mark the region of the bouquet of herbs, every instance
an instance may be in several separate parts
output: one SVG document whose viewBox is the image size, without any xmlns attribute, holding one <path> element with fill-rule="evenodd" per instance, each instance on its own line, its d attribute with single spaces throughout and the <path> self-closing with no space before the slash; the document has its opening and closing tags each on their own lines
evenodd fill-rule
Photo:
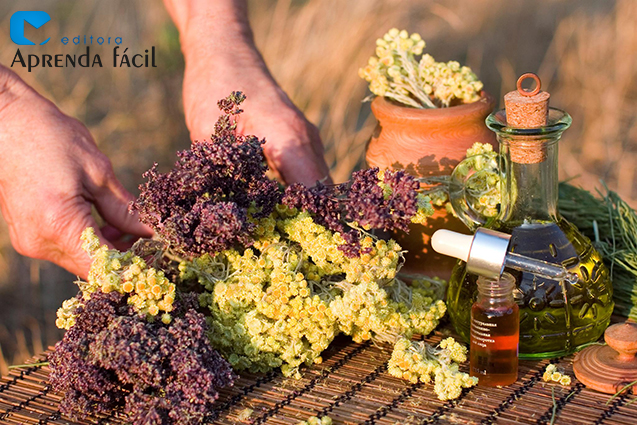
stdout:
<svg viewBox="0 0 637 425">
<path fill-rule="evenodd" d="M 179 153 L 174 168 L 163 175 L 155 167 L 145 174 L 147 180 L 132 207 L 156 232 L 157 240 L 142 240 L 126 253 L 102 247 L 91 228 L 83 232 L 84 246 L 93 259 L 87 282 L 79 282 L 80 293 L 59 308 L 57 325 L 69 330 L 50 358 L 52 387 L 65 393 L 60 410 L 73 417 L 125 407 L 135 423 L 158 424 L 170 423 L 197 424 L 207 420 L 219 388 L 232 384 L 236 371 L 265 372 L 279 367 L 285 376 L 300 376 L 301 366 L 322 362 L 321 354 L 340 332 L 356 340 L 398 341 L 415 333 L 429 334 L 447 310 L 442 299 L 442 282 L 435 279 L 416 281 L 409 286 L 396 277 L 403 260 L 403 250 L 394 240 L 380 240 L 368 232 L 372 229 L 406 229 L 411 222 L 424 222 L 433 212 L 430 198 L 420 193 L 418 181 L 401 171 L 370 169 L 354 173 L 350 181 L 337 185 L 318 184 L 311 188 L 296 183 L 284 189 L 266 177 L 267 169 L 261 139 L 236 133 L 236 122 L 244 96 L 237 91 L 218 103 L 223 113 L 210 140 L 195 141 L 190 149 Z M 429 355 L 425 360 L 446 373 L 437 381 L 436 391 L 445 399 L 459 393 L 453 386 L 476 384 L 447 359 L 437 363 Z M 416 358 L 409 366 L 418 368 Z"/>
</svg>

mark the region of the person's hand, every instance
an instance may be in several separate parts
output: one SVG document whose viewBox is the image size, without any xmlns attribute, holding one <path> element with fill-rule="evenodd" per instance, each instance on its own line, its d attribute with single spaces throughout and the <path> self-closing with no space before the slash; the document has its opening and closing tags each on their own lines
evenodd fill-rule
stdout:
<svg viewBox="0 0 637 425">
<path fill-rule="evenodd" d="M 65 115 L 53 104 L 38 94 L 11 71 L 0 67 L 0 186 L 0 205 L 14 248 L 23 255 L 51 261 L 82 277 L 86 277 L 90 264 L 89 256 L 81 249 L 80 235 L 85 228 L 92 226 L 102 241 L 111 247 L 124 248 L 129 244 L 122 237 L 128 234 L 138 236 L 151 236 L 152 232 L 138 221 L 137 216 L 128 214 L 128 204 L 133 198 L 116 179 L 110 161 L 96 146 L 88 130 L 78 121 Z M 91 214 L 93 203 L 108 225 L 100 230 Z"/>
<path fill-rule="evenodd" d="M 323 148 L 318 131 L 293 104 L 272 77 L 254 43 L 247 17 L 247 2 L 243 0 L 164 0 L 168 9 L 180 32 L 181 45 L 185 60 L 183 95 L 186 122 L 193 140 L 209 139 L 219 114 L 217 102 L 226 97 L 233 91 L 241 91 L 248 97 L 241 107 L 244 111 L 238 119 L 238 131 L 243 134 L 265 138 L 264 151 L 270 168 L 283 183 L 299 182 L 312 186 L 318 180 L 329 181 L 329 169 L 323 157 Z"/>
<path fill-rule="evenodd" d="M 255 135 L 267 139 L 263 147 L 270 168 L 283 183 L 300 182 L 312 187 L 319 180 L 329 180 L 329 171 L 323 156 L 323 147 L 318 131 L 292 103 L 283 91 L 259 69 L 253 69 L 249 75 L 245 70 L 238 77 L 232 67 L 220 72 L 229 73 L 227 82 L 221 83 L 219 73 L 212 77 L 209 66 L 187 65 L 184 80 L 184 100 L 186 121 L 193 140 L 209 139 L 219 113 L 217 101 L 229 95 L 231 90 L 238 90 L 244 92 L 247 98 L 241 108 L 245 111 L 238 117 L 238 131 L 243 134 Z"/>
</svg>

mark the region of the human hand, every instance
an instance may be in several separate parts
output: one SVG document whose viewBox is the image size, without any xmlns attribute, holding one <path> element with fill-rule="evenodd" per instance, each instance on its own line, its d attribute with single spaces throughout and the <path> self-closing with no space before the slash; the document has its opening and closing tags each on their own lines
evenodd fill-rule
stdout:
<svg viewBox="0 0 637 425">
<path fill-rule="evenodd" d="M 78 121 L 65 115 L 52 103 L 38 94 L 10 70 L 0 67 L 0 159 L 0 205 L 3 216 L 8 225 L 11 241 L 17 251 L 26 256 L 51 261 L 84 278 L 90 266 L 90 258 L 81 248 L 80 234 L 87 227 L 92 226 L 104 244 L 122 249 L 130 245 L 121 238 L 127 234 L 148 237 L 153 232 L 138 221 L 137 216 L 128 213 L 128 204 L 133 198 L 115 177 L 110 161 L 96 146 L 88 130 Z M 91 214 L 93 204 L 108 224 L 100 230 Z"/>
<path fill-rule="evenodd" d="M 270 168 L 283 183 L 300 182 L 312 187 L 319 180 L 329 180 L 329 170 L 323 156 L 323 147 L 317 128 L 306 119 L 274 81 L 258 69 L 253 69 L 250 76 L 244 70 L 241 76 L 227 75 L 227 82 L 220 83 L 221 77 L 216 72 L 214 80 L 209 73 L 209 67 L 195 65 L 186 67 L 184 82 L 184 100 L 186 119 L 193 140 L 209 138 L 213 131 L 216 120 L 220 113 L 216 101 L 227 96 L 231 90 L 240 90 L 248 96 L 242 107 L 244 111 L 238 119 L 238 131 L 243 134 L 255 135 L 267 139 L 263 147 Z M 224 72 L 235 74 L 234 68 L 227 68 Z"/>
<path fill-rule="evenodd" d="M 248 97 L 242 107 L 244 112 L 238 119 L 238 132 L 267 139 L 263 147 L 270 167 L 283 183 L 301 182 L 312 187 L 318 180 L 329 180 L 329 169 L 323 157 L 323 148 L 318 131 L 293 104 L 272 77 L 254 43 L 247 17 L 247 4 L 245 0 L 220 0 L 213 2 L 205 0 L 165 0 L 166 5 L 180 32 L 181 45 L 185 60 L 183 96 L 186 121 L 193 140 L 209 138 L 220 113 L 216 103 L 229 95 L 231 91 L 241 91 Z"/>
</svg>

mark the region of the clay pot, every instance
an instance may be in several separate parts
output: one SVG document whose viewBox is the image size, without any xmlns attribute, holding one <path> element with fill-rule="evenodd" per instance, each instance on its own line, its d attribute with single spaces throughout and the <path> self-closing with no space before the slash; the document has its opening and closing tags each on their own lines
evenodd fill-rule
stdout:
<svg viewBox="0 0 637 425">
<path fill-rule="evenodd" d="M 473 103 L 438 109 L 417 109 L 403 106 L 381 97 L 376 97 L 370 106 L 379 123 L 367 147 L 366 159 L 369 167 L 389 168 L 406 171 L 414 176 L 426 177 L 450 174 L 456 164 L 466 156 L 466 150 L 476 142 L 489 143 L 496 147 L 495 134 L 486 127 L 485 119 L 494 109 L 495 99 L 486 92 L 482 92 L 481 99 Z M 429 239 L 435 230 L 442 228 L 468 233 L 467 228 L 443 208 L 438 208 L 434 216 L 429 219 L 426 225 L 412 225 L 409 234 L 398 232 L 392 236 L 408 251 L 402 273 L 409 275 L 437 276 L 447 279 L 450 275 L 454 262 L 453 258 L 440 256 L 431 249 Z"/>
</svg>

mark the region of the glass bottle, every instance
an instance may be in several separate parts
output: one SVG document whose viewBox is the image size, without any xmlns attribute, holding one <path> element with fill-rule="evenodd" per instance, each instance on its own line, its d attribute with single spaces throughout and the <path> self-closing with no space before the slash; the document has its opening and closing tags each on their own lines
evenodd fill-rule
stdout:
<svg viewBox="0 0 637 425">
<path fill-rule="evenodd" d="M 612 288 L 608 271 L 591 242 L 558 213 L 558 142 L 562 134 L 571 124 L 571 118 L 566 112 L 546 106 L 545 124 L 534 128 L 513 127 L 507 121 L 507 113 L 504 109 L 491 114 L 486 121 L 488 127 L 496 133 L 500 148 L 499 163 L 501 200 L 498 215 L 488 219 L 479 216 L 467 200 L 468 194 L 462 190 L 450 191 L 451 203 L 459 217 L 471 228 L 480 225 L 512 235 L 511 247 L 513 252 L 564 266 L 568 271 L 578 274 L 578 282 L 550 280 L 527 272 L 510 271 L 516 280 L 515 298 L 520 310 L 520 358 L 549 358 L 570 354 L 580 345 L 597 340 L 608 326 L 613 309 Z M 457 331 L 466 341 L 470 338 L 470 311 L 477 295 L 476 277 L 466 273 L 465 262 L 458 261 L 452 272 L 447 293 L 447 304 L 450 318 Z"/>
<path fill-rule="evenodd" d="M 479 384 L 486 386 L 504 386 L 512 384 L 517 380 L 518 372 L 519 313 L 519 309 L 513 297 L 513 291 L 515 287 L 515 278 L 508 273 L 504 273 L 499 279 L 492 279 L 481 276 L 477 281 L 478 296 L 471 310 L 470 365 L 470 375 L 479 378 Z"/>
</svg>

